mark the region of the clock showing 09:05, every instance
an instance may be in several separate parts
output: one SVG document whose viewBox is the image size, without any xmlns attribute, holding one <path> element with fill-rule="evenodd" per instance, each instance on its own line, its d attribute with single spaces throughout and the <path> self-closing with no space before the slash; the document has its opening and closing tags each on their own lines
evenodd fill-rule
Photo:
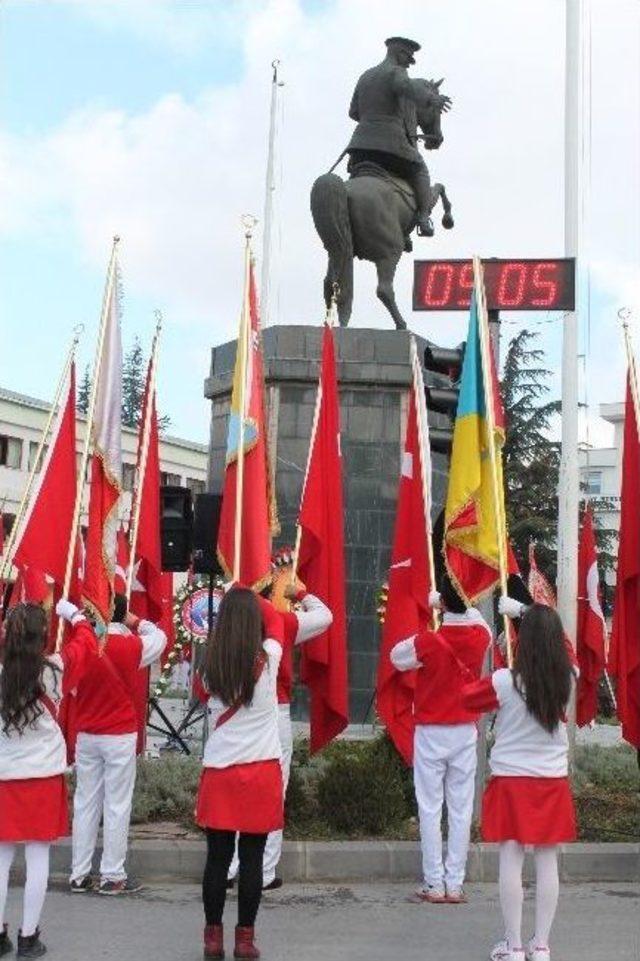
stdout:
<svg viewBox="0 0 640 961">
<path fill-rule="evenodd" d="M 565 311 L 575 310 L 575 260 L 571 258 L 555 259 L 488 259 L 482 261 L 488 310 L 513 311 L 518 310 Z M 473 285 L 473 269 L 471 260 L 416 260 L 414 264 L 413 309 L 417 311 L 455 311 L 468 309 Z"/>
</svg>

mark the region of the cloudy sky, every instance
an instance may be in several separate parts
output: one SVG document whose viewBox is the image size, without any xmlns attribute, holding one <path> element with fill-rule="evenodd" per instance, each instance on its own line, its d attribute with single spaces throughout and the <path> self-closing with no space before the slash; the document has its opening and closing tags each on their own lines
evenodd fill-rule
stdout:
<svg viewBox="0 0 640 961">
<path fill-rule="evenodd" d="M 386 35 L 409 35 L 424 44 L 414 75 L 443 77 L 455 107 L 444 121 L 445 145 L 428 159 L 434 176 L 447 184 L 456 217 L 456 230 L 415 242 L 417 256 L 560 256 L 563 252 L 564 0 L 394 0 L 187 0 L 5 0 L 0 5 L 0 317 L 0 384 L 16 390 L 48 398 L 74 324 L 86 324 L 81 365 L 90 360 L 112 234 L 122 236 L 125 346 L 135 334 L 150 342 L 155 307 L 164 310 L 165 328 L 159 383 L 161 409 L 171 415 L 174 433 L 206 441 L 208 412 L 202 389 L 212 345 L 234 337 L 241 295 L 243 212 L 262 214 L 272 59 L 281 59 L 284 84 L 278 116 L 277 194 L 271 312 L 273 323 L 317 323 L 322 319 L 321 283 L 326 263 L 307 209 L 310 184 L 338 157 L 352 130 L 346 111 L 357 75 L 381 58 Z M 583 245 L 586 278 L 580 342 L 588 358 L 581 391 L 595 414 L 598 402 L 622 399 L 624 362 L 617 310 L 634 308 L 636 329 L 640 315 L 640 8 L 637 0 L 592 0 L 589 13 L 591 66 L 584 79 L 590 120 L 584 142 Z M 460 341 L 465 323 L 462 315 L 411 314 L 411 258 L 405 257 L 396 282 L 399 300 L 412 328 L 442 345 Z M 358 264 L 354 325 L 388 326 L 387 316 L 373 295 L 373 266 Z M 539 332 L 551 367 L 558 369 L 562 317 L 541 313 L 523 319 Z M 590 440 L 606 440 L 607 432 L 593 415 Z M 524 320 L 510 314 L 503 333 L 512 335 Z"/>
</svg>

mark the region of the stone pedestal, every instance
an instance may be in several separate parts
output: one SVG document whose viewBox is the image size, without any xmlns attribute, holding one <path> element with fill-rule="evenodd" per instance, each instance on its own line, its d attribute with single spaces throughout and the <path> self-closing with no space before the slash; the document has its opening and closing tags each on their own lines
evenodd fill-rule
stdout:
<svg viewBox="0 0 640 961">
<path fill-rule="evenodd" d="M 376 614 L 376 590 L 386 578 L 389 565 L 411 373 L 410 362 L 410 335 L 406 332 L 348 328 L 335 330 L 341 407 L 342 440 L 349 647 L 350 721 L 361 724 L 370 712 L 375 682 L 380 635 Z M 274 461 L 278 507 L 282 530 L 276 545 L 294 544 L 296 519 L 307 458 L 317 384 L 322 332 L 320 326 L 271 326 L 263 335 L 271 455 Z M 221 490 L 226 446 L 227 421 L 236 347 L 235 341 L 212 349 L 211 373 L 205 384 L 205 395 L 211 402 L 209 490 Z M 432 493 L 435 515 L 441 510 L 446 488 L 446 457 L 433 453 Z M 297 687 L 292 713 L 295 719 L 306 719 L 306 691 Z M 427 342 L 417 337 L 420 358 Z M 436 414 L 432 426 L 447 426 Z"/>
</svg>

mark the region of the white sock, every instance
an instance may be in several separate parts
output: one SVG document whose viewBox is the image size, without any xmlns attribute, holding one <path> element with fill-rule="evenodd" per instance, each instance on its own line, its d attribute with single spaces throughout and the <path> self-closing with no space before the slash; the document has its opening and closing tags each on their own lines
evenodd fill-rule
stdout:
<svg viewBox="0 0 640 961">
<path fill-rule="evenodd" d="M 25 846 L 26 878 L 23 907 L 22 936 L 27 937 L 34 934 L 38 926 L 47 890 L 49 871 L 49 859 L 50 843 L 28 842 Z"/>
<path fill-rule="evenodd" d="M 534 941 L 536 947 L 548 948 L 550 932 L 556 912 L 559 895 L 558 846 L 535 847 L 536 883 L 535 916 L 535 930 Z"/>
<path fill-rule="evenodd" d="M 521 933 L 523 898 L 522 873 L 524 858 L 524 847 L 514 840 L 500 843 L 499 856 L 499 894 L 505 929 L 505 937 L 511 949 L 521 948 L 522 944 Z"/>
<path fill-rule="evenodd" d="M 15 854 L 16 847 L 15 844 L 0 842 L 0 932 L 5 921 L 5 914 L 10 870 Z"/>
</svg>

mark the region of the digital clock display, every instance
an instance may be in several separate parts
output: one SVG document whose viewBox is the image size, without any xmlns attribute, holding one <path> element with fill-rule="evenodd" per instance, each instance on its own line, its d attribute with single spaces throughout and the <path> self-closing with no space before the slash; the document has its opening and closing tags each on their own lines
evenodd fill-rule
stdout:
<svg viewBox="0 0 640 961">
<path fill-rule="evenodd" d="M 571 258 L 560 259 L 493 259 L 483 260 L 484 276 L 488 309 L 504 311 L 519 310 L 575 310 L 575 260 Z M 414 266 L 413 307 L 415 311 L 434 310 L 451 311 L 468 309 L 473 285 L 473 269 L 471 260 L 416 260 Z"/>
</svg>

